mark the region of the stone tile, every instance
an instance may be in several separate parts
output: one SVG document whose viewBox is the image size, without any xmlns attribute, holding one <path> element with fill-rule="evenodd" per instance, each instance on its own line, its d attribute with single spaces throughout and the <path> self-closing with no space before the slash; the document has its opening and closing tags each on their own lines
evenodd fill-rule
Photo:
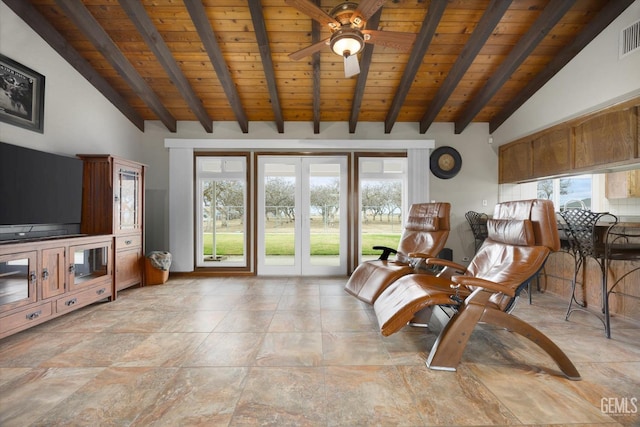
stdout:
<svg viewBox="0 0 640 427">
<path fill-rule="evenodd" d="M 103 425 L 129 425 L 147 408 L 154 405 L 163 390 L 176 374 L 177 368 L 134 367 L 136 368 L 107 368 L 45 414 L 34 424 L 43 426 L 64 425 L 94 426 Z"/>
<path fill-rule="evenodd" d="M 277 307 L 278 310 L 320 310 L 320 299 L 319 295 L 312 295 L 283 295 Z"/>
<path fill-rule="evenodd" d="M 149 334 L 135 334 L 121 333 L 117 334 L 105 333 L 100 334 L 86 334 L 82 341 L 62 352 L 42 362 L 39 366 L 48 367 L 108 367 L 118 361 L 131 350 L 148 338 Z"/>
<path fill-rule="evenodd" d="M 323 333 L 323 344 L 324 362 L 325 366 L 340 365 L 388 365 L 392 363 L 391 359 L 382 341 L 380 333 L 375 332 L 337 332 L 333 333 Z"/>
<path fill-rule="evenodd" d="M 559 423 L 574 424 L 593 422 L 607 423 L 615 421 L 573 391 L 572 381 L 560 376 L 552 375 L 530 367 L 521 367 L 516 371 L 498 365 L 474 364 L 467 364 L 467 367 L 486 388 L 523 424 L 550 424 Z"/>
<path fill-rule="evenodd" d="M 401 372 L 394 366 L 331 366 L 326 368 L 326 412 L 328 426 L 363 426 L 374 425 L 415 426 L 424 425 L 424 421 L 417 409 L 415 400 L 407 386 Z"/>
<path fill-rule="evenodd" d="M 180 367 L 191 355 L 195 350 L 206 338 L 209 335 L 205 333 L 152 333 L 137 346 L 122 356 L 113 366 L 130 367 L 142 367 L 146 366 L 157 367 Z"/>
<path fill-rule="evenodd" d="M 414 366 L 403 366 L 398 368 L 409 389 L 415 397 L 416 408 L 424 421 L 424 425 L 508 425 L 519 424 L 518 420 L 500 400 L 487 389 L 465 365 L 459 367 L 456 372 L 432 371 L 423 364 Z"/>
<path fill-rule="evenodd" d="M 320 303 L 321 309 L 326 310 L 361 310 L 365 309 L 369 305 L 365 303 L 350 295 L 343 294 L 345 295 L 322 295 L 320 298 Z"/>
<path fill-rule="evenodd" d="M 116 323 L 105 331 L 109 333 L 145 333 L 158 332 L 162 330 L 166 324 L 170 322 L 175 317 L 175 313 L 170 312 L 144 309 L 146 310 L 138 310 L 132 313 L 123 321 Z"/>
<path fill-rule="evenodd" d="M 187 367 L 216 366 L 253 366 L 264 337 L 264 333 L 211 333 L 184 363 L 183 366 Z"/>
<path fill-rule="evenodd" d="M 307 332 L 320 331 L 322 330 L 320 316 L 321 316 L 320 311 L 290 310 L 277 310 L 274 314 L 268 329 L 268 332 Z"/>
<path fill-rule="evenodd" d="M 264 332 L 268 329 L 274 314 L 274 311 L 260 311 L 238 310 L 228 311 L 225 316 L 214 329 L 214 332 L 218 333 L 227 332 Z"/>
<path fill-rule="evenodd" d="M 94 338 L 95 334 L 85 333 L 41 333 L 29 331 L 24 332 L 8 337 L 0 341 L 0 367 L 35 367 L 39 366 L 44 362 L 60 354 L 89 339 Z"/>
<path fill-rule="evenodd" d="M 372 323 L 370 318 L 366 311 L 362 310 L 351 310 L 347 311 L 339 310 L 321 310 L 322 324 L 322 330 L 326 332 L 345 332 L 366 331 L 371 332 L 378 331 L 377 323 Z"/>
<path fill-rule="evenodd" d="M 57 408 L 64 409 L 63 402 L 84 385 L 92 380 L 102 372 L 103 368 L 34 368 L 0 385 L 0 423 L 3 427 L 31 425 Z M 7 372 L 3 370 L 0 374 L 4 376 Z M 53 418 L 57 424 L 57 418 Z M 40 423 L 36 424 L 47 425 Z"/>
<path fill-rule="evenodd" d="M 226 311 L 195 310 L 197 311 L 187 311 L 177 312 L 173 314 L 171 321 L 164 324 L 161 329 L 161 332 L 181 332 L 185 333 L 204 332 L 212 332 L 228 312 Z"/>
<path fill-rule="evenodd" d="M 327 426 L 326 414 L 327 408 L 325 401 L 324 373 L 321 368 L 291 367 L 282 368 L 274 367 L 256 367 L 251 369 L 247 377 L 245 387 L 238 401 L 231 421 L 230 426 L 247 425 L 278 426 Z"/>
<path fill-rule="evenodd" d="M 322 336 L 321 332 L 289 332 L 285 333 L 266 333 L 262 345 L 256 357 L 256 364 L 259 366 L 321 366 L 323 361 Z"/>
<path fill-rule="evenodd" d="M 147 426 L 151 425 L 172 427 L 177 426 L 228 426 L 235 411 L 236 404 L 244 387 L 245 380 L 249 368 L 239 367 L 201 367 L 199 368 L 182 368 L 176 374 L 166 385 L 156 400 L 143 411 L 131 426 Z"/>
</svg>

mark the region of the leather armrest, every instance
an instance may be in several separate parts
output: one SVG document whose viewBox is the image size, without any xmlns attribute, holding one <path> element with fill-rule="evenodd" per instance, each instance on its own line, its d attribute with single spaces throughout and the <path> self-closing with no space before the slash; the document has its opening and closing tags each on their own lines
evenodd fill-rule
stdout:
<svg viewBox="0 0 640 427">
<path fill-rule="evenodd" d="M 463 286 L 470 287 L 478 287 L 489 290 L 502 293 L 507 295 L 511 297 L 515 296 L 515 290 L 506 287 L 494 282 L 479 278 L 467 276 L 454 276 L 450 279 L 455 283 Z"/>
<path fill-rule="evenodd" d="M 462 273 L 466 273 L 467 267 L 449 260 L 439 258 L 429 257 L 425 260 L 428 265 L 436 265 L 451 268 L 456 270 Z"/>
<path fill-rule="evenodd" d="M 390 254 L 397 254 L 397 250 L 395 249 L 383 246 L 374 246 L 373 249 L 376 250 L 381 250 L 383 251 L 381 255 L 380 255 L 378 259 L 381 260 L 387 260 Z"/>
</svg>

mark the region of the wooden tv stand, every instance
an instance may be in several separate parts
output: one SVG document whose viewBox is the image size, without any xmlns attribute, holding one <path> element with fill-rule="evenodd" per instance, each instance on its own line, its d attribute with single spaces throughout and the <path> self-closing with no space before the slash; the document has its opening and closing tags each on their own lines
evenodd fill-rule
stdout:
<svg viewBox="0 0 640 427">
<path fill-rule="evenodd" d="M 98 301 L 111 300 L 114 294 L 113 234 L 65 238 L 61 237 L 16 243 L 0 244 L 0 339 Z"/>
</svg>

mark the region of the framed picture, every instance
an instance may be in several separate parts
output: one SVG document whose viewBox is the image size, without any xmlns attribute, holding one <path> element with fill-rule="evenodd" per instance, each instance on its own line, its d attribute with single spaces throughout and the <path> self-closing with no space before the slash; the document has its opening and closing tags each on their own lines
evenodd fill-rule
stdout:
<svg viewBox="0 0 640 427">
<path fill-rule="evenodd" d="M 45 77 L 31 69 L 20 64 L 1 54 L 0 55 L 0 121 L 38 132 L 43 134 L 44 97 Z"/>
</svg>

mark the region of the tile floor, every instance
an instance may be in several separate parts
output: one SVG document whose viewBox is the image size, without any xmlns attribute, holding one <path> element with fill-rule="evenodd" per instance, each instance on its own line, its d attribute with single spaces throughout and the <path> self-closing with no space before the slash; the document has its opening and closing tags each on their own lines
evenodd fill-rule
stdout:
<svg viewBox="0 0 640 427">
<path fill-rule="evenodd" d="M 503 425 L 640 426 L 640 325 L 614 319 L 613 338 L 607 341 L 597 318 L 577 312 L 569 322 L 564 321 L 565 302 L 548 294 L 534 293 L 532 306 L 522 299 L 514 312 L 549 335 L 572 359 L 584 379 L 574 382 L 561 377 L 551 359 L 529 342 L 506 331 L 480 326 L 474 333 L 457 372 L 431 371 L 423 363 L 436 336 L 435 332 L 409 327 L 386 339 L 380 335 L 372 308 L 343 292 L 345 278 L 207 278 L 177 277 L 162 285 L 124 290 L 116 302 L 95 304 L 0 341 L 0 426 L 180 426 L 195 425 L 352 426 Z"/>
</svg>

